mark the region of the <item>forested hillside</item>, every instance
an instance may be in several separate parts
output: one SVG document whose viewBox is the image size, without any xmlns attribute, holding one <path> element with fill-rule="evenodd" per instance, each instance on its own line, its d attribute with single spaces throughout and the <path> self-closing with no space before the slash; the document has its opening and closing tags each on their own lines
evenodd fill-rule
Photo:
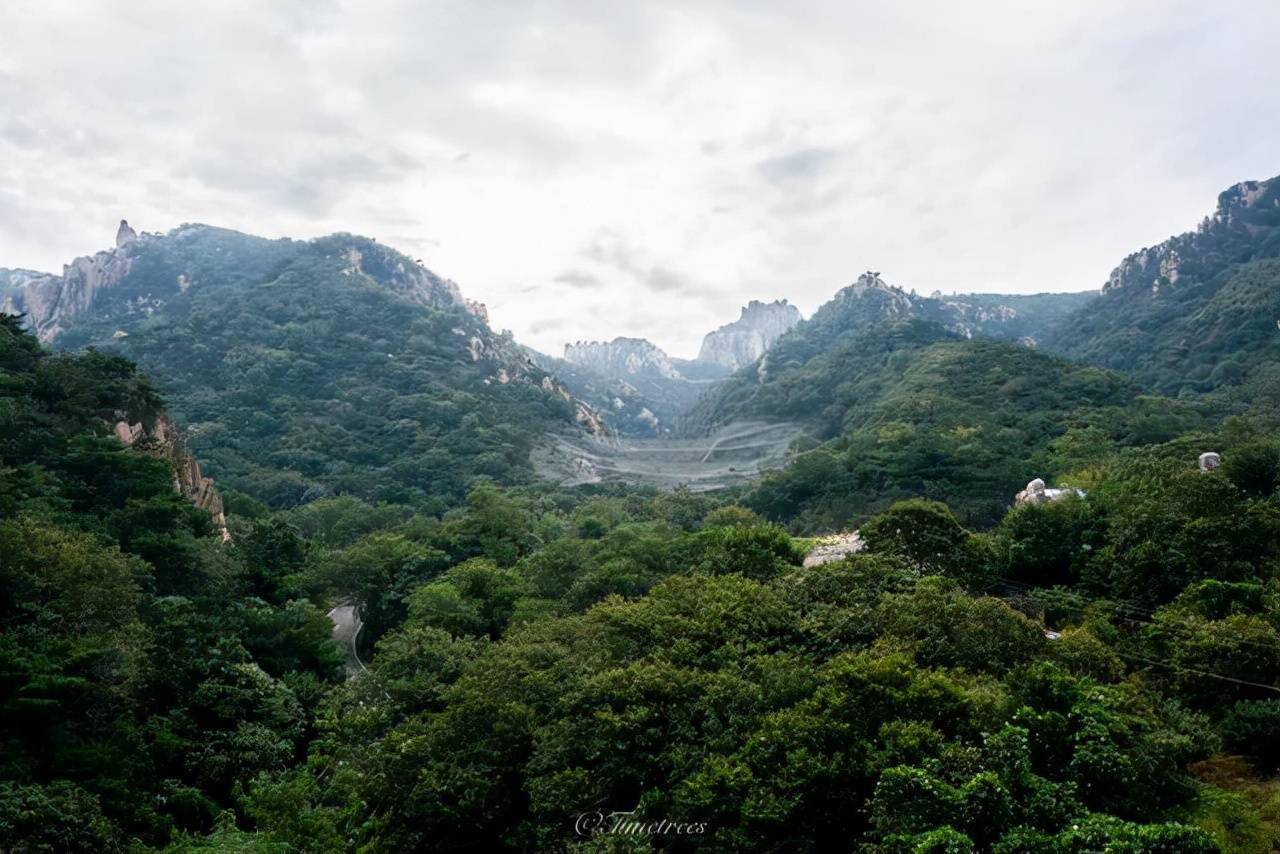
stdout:
<svg viewBox="0 0 1280 854">
<path fill-rule="evenodd" d="M 1234 418 L 1221 431 L 1077 460 L 1087 496 L 1011 509 L 990 531 L 967 530 L 943 503 L 902 501 L 861 526 L 866 550 L 840 562 L 801 567 L 808 544 L 719 495 L 475 487 L 462 507 L 435 518 L 409 506 L 324 497 L 283 513 L 247 506 L 229 519 L 234 541 L 221 545 L 206 515 L 176 494 L 166 465 L 108 436 L 110 421 L 157 418 L 163 402 L 129 363 L 113 356 L 47 353 L 10 318 L 0 326 L 0 586 L 5 600 L 0 689 L 0 846 L 15 850 L 217 850 L 393 851 L 446 849 L 609 850 L 638 841 L 601 832 L 615 811 L 686 828 L 655 841 L 667 850 L 727 850 L 1268 852 L 1280 839 L 1280 790 L 1269 776 L 1280 763 L 1279 450 L 1266 423 Z M 355 678 L 346 681 L 323 608 L 358 601 L 364 618 Z M 912 392 L 959 354 L 945 341 L 929 344 Z M 1128 394 L 1120 380 L 1098 371 L 1078 377 L 1101 402 Z M 1223 468 L 1204 475 L 1194 461 L 1207 446 L 1223 452 Z M 1021 350 L 1033 365 L 1059 363 Z"/>
<path fill-rule="evenodd" d="M 1101 294 L 1062 323 L 1047 340 L 1045 345 L 1074 359 L 1124 371 L 1146 387 L 1169 394 L 1220 391 L 1223 400 L 1273 402 L 1277 375 L 1280 303 L 1280 179 L 1242 182 L 1221 193 L 1215 211 L 1194 230 L 1130 255 L 1112 273 Z"/>
<path fill-rule="evenodd" d="M 0 675 L 0 848 L 13 851 L 122 851 L 129 839 L 162 847 L 178 828 L 207 828 L 256 774 L 290 768 L 311 736 L 313 711 L 341 675 L 341 656 L 330 640 L 330 622 L 309 600 L 283 595 L 281 581 L 301 552 L 290 551 L 288 529 L 269 523 L 241 528 L 234 546 L 223 546 L 208 515 L 176 492 L 169 463 L 124 447 L 109 428 L 117 419 L 150 424 L 162 413 L 160 397 L 127 360 L 100 354 L 50 354 L 19 329 L 15 317 L 0 318 Z"/>
<path fill-rule="evenodd" d="M 967 524 L 989 525 L 1001 516 L 1014 493 L 1034 477 L 1053 478 L 1121 448 L 1167 440 L 1204 422 L 1193 406 L 1143 394 L 1137 386 L 1116 373 L 1071 363 L 1022 345 L 959 337 L 933 322 L 897 317 L 895 292 L 873 288 L 825 309 L 779 342 L 757 369 L 744 369 L 704 401 L 695 417 L 709 421 L 754 418 L 803 422 L 811 433 L 785 469 L 766 475 L 744 500 L 763 515 L 802 531 L 830 531 L 852 525 L 897 499 L 920 496 L 947 502 Z"/>
<path fill-rule="evenodd" d="M 513 483 L 530 479 L 529 453 L 543 432 L 574 424 L 575 405 L 510 339 L 490 332 L 482 311 L 464 301 L 453 284 L 439 279 L 408 258 L 367 239 L 344 234 L 313 241 L 268 240 L 205 226 L 186 226 L 166 235 L 146 235 L 74 265 L 66 276 L 26 289 L 27 318 L 64 350 L 90 345 L 135 359 L 165 390 L 173 417 L 189 428 L 191 445 L 224 487 L 280 508 L 336 493 L 442 508 L 457 501 L 480 476 Z M 97 271 L 89 279 L 76 278 L 79 267 Z"/>
</svg>

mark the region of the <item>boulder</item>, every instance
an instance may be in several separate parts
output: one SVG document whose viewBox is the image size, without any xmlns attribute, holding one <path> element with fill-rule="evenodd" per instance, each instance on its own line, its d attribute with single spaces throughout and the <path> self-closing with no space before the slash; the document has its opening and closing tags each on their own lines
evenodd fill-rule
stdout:
<svg viewBox="0 0 1280 854">
<path fill-rule="evenodd" d="M 856 531 L 834 535 L 819 542 L 806 556 L 803 562 L 803 567 L 812 567 L 841 560 L 862 550 L 865 545 Z"/>
</svg>

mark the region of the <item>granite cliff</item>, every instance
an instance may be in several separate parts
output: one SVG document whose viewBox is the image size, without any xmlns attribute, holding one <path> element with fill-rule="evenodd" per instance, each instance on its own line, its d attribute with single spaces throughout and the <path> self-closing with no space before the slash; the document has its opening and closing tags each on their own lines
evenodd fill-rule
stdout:
<svg viewBox="0 0 1280 854">
<path fill-rule="evenodd" d="M 721 365 L 732 371 L 756 361 L 770 348 L 775 341 L 802 319 L 798 309 L 783 299 L 768 303 L 753 300 L 743 308 L 738 320 L 720 327 L 704 337 L 697 360 Z"/>
<path fill-rule="evenodd" d="M 123 417 L 113 425 L 113 432 L 124 445 L 166 461 L 172 470 L 174 491 L 187 498 L 196 506 L 210 513 L 215 527 L 219 531 L 224 542 L 231 540 L 227 527 L 222 499 L 212 479 L 203 475 L 198 461 L 188 450 L 182 433 L 166 414 L 162 414 L 149 424 L 143 421 L 132 422 Z"/>
</svg>

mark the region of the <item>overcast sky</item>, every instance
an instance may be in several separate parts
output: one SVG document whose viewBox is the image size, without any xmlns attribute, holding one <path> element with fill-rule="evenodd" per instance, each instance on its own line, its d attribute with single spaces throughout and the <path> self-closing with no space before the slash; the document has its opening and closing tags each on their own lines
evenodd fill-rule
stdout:
<svg viewBox="0 0 1280 854">
<path fill-rule="evenodd" d="M 490 307 L 494 326 L 549 352 L 579 338 L 646 336 L 676 355 L 692 356 L 704 332 L 734 318 L 746 300 L 787 297 L 807 314 L 866 269 L 916 290 L 1030 292 L 1097 288 L 1124 254 L 1194 226 L 1228 184 L 1280 173 L 1280 4 L 1274 0 L 1051 2 L 601 3 L 270 2 L 74 2 L 9 0 L 0 7 L 0 265 L 49 269 L 110 244 L 120 217 L 147 231 L 201 221 L 270 236 L 311 237 L 338 230 L 367 234 L 413 255 Z"/>
</svg>

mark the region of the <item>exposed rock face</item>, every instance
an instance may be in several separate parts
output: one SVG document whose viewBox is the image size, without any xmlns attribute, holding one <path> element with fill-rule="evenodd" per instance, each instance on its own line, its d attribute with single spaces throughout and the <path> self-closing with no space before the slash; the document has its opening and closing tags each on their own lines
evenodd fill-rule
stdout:
<svg viewBox="0 0 1280 854">
<path fill-rule="evenodd" d="M 774 342 L 801 320 L 800 311 L 784 299 L 768 303 L 753 300 L 743 308 L 738 320 L 720 327 L 704 337 L 697 361 L 719 364 L 731 370 L 753 363 L 763 355 Z"/>
<path fill-rule="evenodd" d="M 841 560 L 862 550 L 865 544 L 861 539 L 857 531 L 838 534 L 823 540 L 808 553 L 803 562 L 803 567 L 811 567 Z"/>
<path fill-rule="evenodd" d="M 1071 496 L 1084 497 L 1086 493 L 1082 489 L 1068 488 L 1047 488 L 1043 479 L 1037 478 L 1029 482 L 1025 489 L 1015 495 L 1015 505 L 1044 503 L 1061 500 Z"/>
<path fill-rule="evenodd" d="M 339 255 L 346 263 L 346 272 L 351 275 L 364 275 L 419 304 L 436 308 L 458 306 L 488 324 L 488 312 L 482 304 L 465 298 L 456 282 L 441 277 L 425 267 L 421 261 L 414 261 L 402 254 L 371 239 L 340 232 L 313 242 L 320 246 L 339 246 Z"/>
<path fill-rule="evenodd" d="M 583 341 L 565 345 L 564 359 L 594 371 L 602 376 L 620 378 L 630 376 L 656 376 L 676 380 L 681 379 L 681 375 L 665 352 L 645 339 L 618 337 L 609 342 Z"/>
<path fill-rule="evenodd" d="M 115 244 L 117 248 L 121 248 L 138 240 L 137 232 L 128 224 L 127 220 L 122 219 L 118 228 L 116 236 Z"/>
<path fill-rule="evenodd" d="M 123 419 L 114 424 L 114 433 L 123 444 L 169 462 L 174 476 L 174 491 L 189 499 L 193 504 L 209 513 L 224 542 L 231 540 L 226 524 L 223 502 L 211 478 L 203 476 L 198 462 L 187 450 L 181 433 L 166 415 L 162 415 L 149 428 L 143 423 L 130 423 Z"/>
<path fill-rule="evenodd" d="M 1273 191 L 1277 178 L 1266 181 L 1247 181 L 1239 183 L 1220 194 L 1216 212 L 1203 220 L 1196 231 L 1173 237 L 1155 246 L 1142 249 L 1128 256 L 1113 270 L 1103 288 L 1103 292 L 1134 287 L 1149 290 L 1152 295 L 1158 295 L 1162 286 L 1177 285 L 1185 259 L 1195 257 L 1216 244 L 1224 234 L 1262 229 L 1256 220 L 1280 205 Z"/>
<path fill-rule="evenodd" d="M 136 235 L 116 248 L 79 258 L 65 265 L 61 276 L 9 270 L 2 271 L 10 283 L 1 310 L 10 314 L 26 313 L 28 324 L 42 342 L 48 343 L 78 316 L 88 310 L 100 292 L 120 282 L 130 271 L 133 260 L 132 251 L 138 240 Z"/>
</svg>

